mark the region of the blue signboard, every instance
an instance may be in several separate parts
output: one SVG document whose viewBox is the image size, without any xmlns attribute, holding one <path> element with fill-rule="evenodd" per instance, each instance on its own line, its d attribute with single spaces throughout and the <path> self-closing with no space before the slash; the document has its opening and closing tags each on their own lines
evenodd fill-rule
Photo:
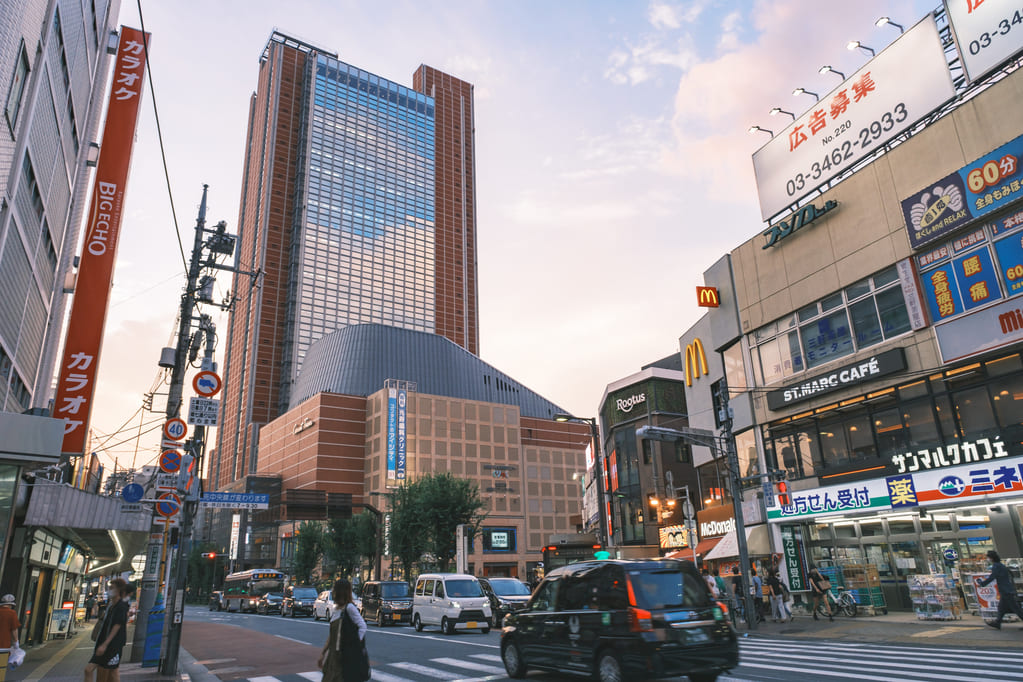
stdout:
<svg viewBox="0 0 1023 682">
<path fill-rule="evenodd" d="M 267 509 L 269 505 L 269 494 L 234 493 L 214 492 L 206 492 L 200 499 L 200 505 L 208 507 L 239 509 Z"/>
<path fill-rule="evenodd" d="M 996 272 L 991 258 L 990 251 L 986 247 L 956 258 L 953 263 L 964 308 L 969 310 L 1003 298 L 998 285 Z"/>
<path fill-rule="evenodd" d="M 999 263 L 999 269 L 1002 280 L 1010 297 L 1023 292 L 1023 236 L 1017 233 L 994 243 Z"/>
<path fill-rule="evenodd" d="M 406 467 L 406 428 L 407 404 L 407 392 L 403 389 L 398 390 L 397 405 L 397 436 L 396 459 L 396 479 L 401 480 L 405 479 Z"/>
<path fill-rule="evenodd" d="M 942 266 L 921 274 L 924 296 L 926 300 L 932 322 L 938 322 L 945 318 L 952 317 L 963 311 L 953 264 L 949 263 Z"/>
<path fill-rule="evenodd" d="M 1019 166 L 1023 158 L 1023 136 L 1020 136 L 909 197 L 901 202 L 910 242 L 914 250 L 929 242 L 944 236 L 976 218 L 987 214 L 1023 197 L 1023 175 Z"/>
<path fill-rule="evenodd" d="M 388 389 L 387 430 L 387 480 L 396 480 L 397 440 L 397 389 Z"/>
<path fill-rule="evenodd" d="M 136 483 L 132 483 L 125 486 L 122 490 L 121 495 L 123 500 L 128 503 L 135 503 L 140 501 L 144 495 L 144 487 Z"/>
</svg>

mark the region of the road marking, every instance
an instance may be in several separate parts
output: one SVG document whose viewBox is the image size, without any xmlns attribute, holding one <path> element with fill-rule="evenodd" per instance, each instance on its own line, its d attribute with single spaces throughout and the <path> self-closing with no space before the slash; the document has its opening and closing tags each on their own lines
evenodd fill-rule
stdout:
<svg viewBox="0 0 1023 682">
<path fill-rule="evenodd" d="M 842 672 L 822 670 L 814 668 L 803 668 L 793 667 L 789 665 L 779 665 L 775 666 L 752 663 L 744 661 L 740 663 L 740 668 L 761 668 L 771 670 L 782 671 L 786 673 L 801 672 L 821 676 L 837 677 L 864 680 L 870 680 L 874 682 L 917 682 L 917 680 L 906 678 L 897 678 L 889 676 L 871 676 L 865 675 L 860 672 L 842 673 Z"/>
<path fill-rule="evenodd" d="M 262 676 L 258 677 L 247 678 L 247 682 L 280 682 L 279 678 L 272 676 Z"/>
<path fill-rule="evenodd" d="M 470 670 L 489 673 L 493 674 L 498 673 L 504 673 L 505 669 L 489 665 L 445 657 L 431 659 L 431 662 L 446 665 L 463 668 Z"/>
<path fill-rule="evenodd" d="M 411 637 L 419 639 L 427 639 L 442 642 L 452 643 L 486 648 L 495 649 L 500 649 L 500 644 L 487 644 L 456 639 L 448 636 L 435 636 L 416 633 L 404 633 L 385 631 L 376 631 L 382 635 L 404 637 Z"/>
<path fill-rule="evenodd" d="M 277 634 L 273 636 L 283 639 L 302 644 L 310 646 L 317 646 L 313 644 L 305 641 Z"/>
<path fill-rule="evenodd" d="M 820 661 L 822 665 L 830 665 L 853 664 L 858 665 L 860 670 L 868 669 L 878 672 L 882 672 L 890 668 L 903 669 L 892 672 L 902 672 L 907 673 L 920 671 L 927 669 L 927 675 L 934 680 L 946 680 L 957 681 L 963 679 L 958 675 L 942 675 L 918 664 L 878 661 L 878 652 L 870 651 L 864 651 L 862 657 L 852 657 L 847 653 L 829 656 L 825 661 L 820 659 L 821 654 L 816 652 L 805 652 L 805 655 L 800 655 L 789 652 L 774 652 L 764 650 L 756 652 L 758 656 L 770 659 Z M 1011 678 L 1023 679 L 1023 674 L 1017 673 L 1008 673 L 999 671 L 999 674 L 1008 674 Z M 862 666 L 884 666 L 879 668 L 866 668 Z"/>
<path fill-rule="evenodd" d="M 487 654 L 471 654 L 470 657 L 488 661 L 495 662 L 503 663 L 502 659 L 499 655 Z"/>
<path fill-rule="evenodd" d="M 211 665 L 215 665 L 219 664 L 232 662 L 238 660 L 235 658 L 222 658 L 218 659 L 208 659 L 200 661 L 196 661 L 197 663 L 207 667 Z"/>
<path fill-rule="evenodd" d="M 414 663 L 406 662 L 394 662 L 387 665 L 398 668 L 430 677 L 446 680 L 451 680 L 451 672 L 430 667 Z"/>
<path fill-rule="evenodd" d="M 1022 655 L 1008 652 L 1001 652 L 996 656 L 978 656 L 965 653 L 955 653 L 940 649 L 922 648 L 911 649 L 898 647 L 881 646 L 868 648 L 860 646 L 848 646 L 840 647 L 832 643 L 818 645 L 785 643 L 785 648 L 790 654 L 794 651 L 804 653 L 818 652 L 826 654 L 829 660 L 834 660 L 834 656 L 868 656 L 871 662 L 880 662 L 879 659 L 893 659 L 897 661 L 905 660 L 908 655 L 919 655 L 921 650 L 925 652 L 929 661 L 935 662 L 942 661 L 953 664 L 975 661 L 990 667 L 1017 668 Z M 743 650 L 754 650 L 766 656 L 776 656 L 780 655 L 774 646 L 760 641 L 745 641 L 741 646 Z"/>
<path fill-rule="evenodd" d="M 401 677 L 389 674 L 381 671 L 377 668 L 371 670 L 371 679 L 375 682 L 414 682 L 408 678 Z"/>
<path fill-rule="evenodd" d="M 307 672 L 303 673 L 298 673 L 299 676 L 309 680 L 313 682 L 321 682 L 322 678 L 322 672 Z"/>
</svg>

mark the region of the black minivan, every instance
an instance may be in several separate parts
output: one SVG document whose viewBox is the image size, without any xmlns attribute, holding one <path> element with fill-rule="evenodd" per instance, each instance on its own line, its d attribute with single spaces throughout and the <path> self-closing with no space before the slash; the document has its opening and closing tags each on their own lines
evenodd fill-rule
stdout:
<svg viewBox="0 0 1023 682">
<path fill-rule="evenodd" d="M 368 621 L 375 621 L 378 626 L 382 627 L 389 623 L 411 623 L 412 613 L 412 592 L 409 583 L 402 581 L 369 581 L 364 584 L 362 592 L 362 616 Z"/>
<path fill-rule="evenodd" d="M 521 679 L 529 668 L 590 675 L 602 682 L 615 682 L 687 675 L 692 682 L 710 682 L 739 664 L 738 641 L 721 605 L 716 603 L 693 564 L 685 561 L 655 559 L 634 561 L 620 560 L 585 561 L 551 570 L 522 610 L 507 615 L 501 637 L 501 654 L 508 676 Z"/>
</svg>

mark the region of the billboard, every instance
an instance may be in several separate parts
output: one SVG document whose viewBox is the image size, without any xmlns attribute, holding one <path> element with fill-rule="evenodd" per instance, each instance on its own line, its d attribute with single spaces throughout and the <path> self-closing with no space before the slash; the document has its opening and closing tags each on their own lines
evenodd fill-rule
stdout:
<svg viewBox="0 0 1023 682">
<path fill-rule="evenodd" d="M 954 97 L 955 91 L 933 15 L 928 15 L 771 140 L 753 155 L 753 159 L 762 215 L 765 221 L 793 206 L 816 189 L 848 169 Z"/>
<path fill-rule="evenodd" d="M 387 413 L 387 481 L 393 481 L 397 479 L 397 389 L 393 388 L 388 388 Z"/>
<path fill-rule="evenodd" d="M 404 480 L 406 476 L 406 444 L 407 392 L 405 389 L 399 389 L 397 399 L 397 417 L 396 430 L 397 434 L 396 453 L 396 463 L 395 467 L 397 480 Z"/>
<path fill-rule="evenodd" d="M 1023 8 L 1017 0 L 944 0 L 946 14 L 956 41 L 962 65 L 969 80 L 975 82 L 1009 59 L 1023 51 Z"/>
<path fill-rule="evenodd" d="M 64 419 L 65 430 L 61 453 L 80 456 L 84 451 L 107 310 L 135 132 L 139 114 L 145 71 L 145 43 L 150 37 L 137 30 L 122 26 L 105 123 L 76 285 L 54 401 L 54 417 Z"/>
</svg>

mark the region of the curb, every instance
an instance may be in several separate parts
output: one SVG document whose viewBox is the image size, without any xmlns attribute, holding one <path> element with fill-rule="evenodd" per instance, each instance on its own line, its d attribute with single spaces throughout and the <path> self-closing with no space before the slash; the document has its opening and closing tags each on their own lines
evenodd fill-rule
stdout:
<svg viewBox="0 0 1023 682">
<path fill-rule="evenodd" d="M 200 663 L 186 650 L 182 648 L 179 652 L 179 677 L 183 680 L 190 680 L 200 682 L 219 682 L 219 678 L 212 674 L 204 665 Z"/>
</svg>

